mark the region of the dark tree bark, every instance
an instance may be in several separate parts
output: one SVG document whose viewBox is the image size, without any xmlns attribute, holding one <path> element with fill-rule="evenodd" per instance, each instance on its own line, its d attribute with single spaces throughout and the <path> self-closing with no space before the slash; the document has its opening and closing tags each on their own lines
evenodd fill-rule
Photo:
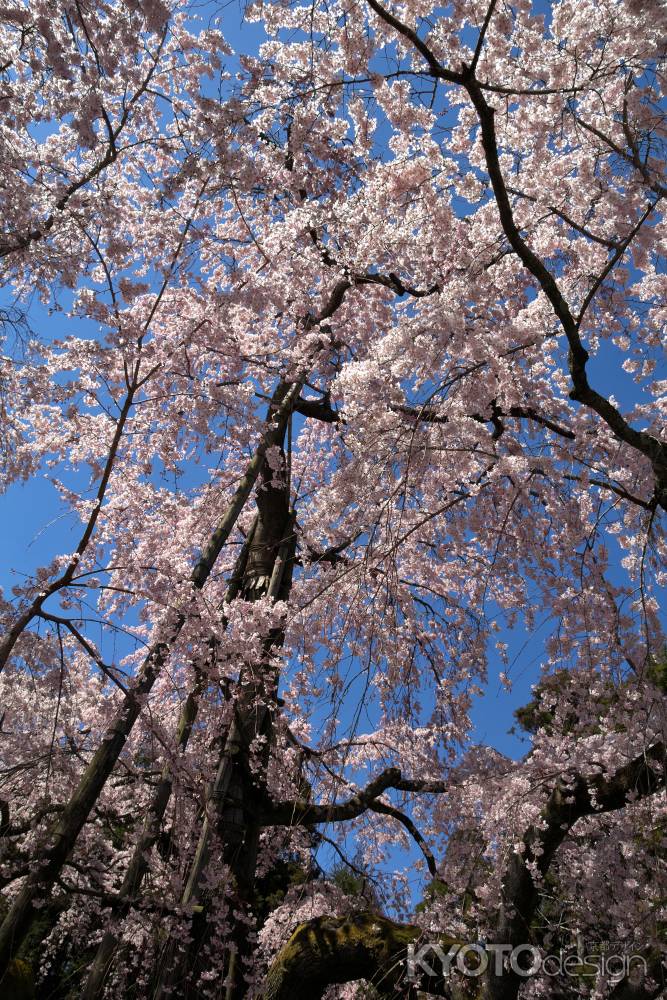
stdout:
<svg viewBox="0 0 667 1000">
<path fill-rule="evenodd" d="M 283 631 L 277 628 L 265 638 L 262 661 L 242 667 L 234 708 L 233 720 L 222 741 L 223 746 L 215 778 L 206 805 L 201 834 L 181 903 L 185 907 L 199 907 L 192 923 L 192 942 L 187 952 L 179 958 L 175 958 L 173 943 L 168 943 L 162 962 L 163 972 L 154 993 L 160 998 L 166 989 L 176 990 L 184 999 L 197 996 L 197 981 L 210 963 L 210 931 L 208 914 L 212 901 L 206 898 L 202 886 L 216 843 L 221 845 L 219 860 L 229 867 L 232 884 L 224 889 L 232 894 L 234 910 L 248 912 L 252 906 L 259 839 L 262 830 L 255 786 L 263 777 L 269 762 L 273 714 L 277 708 L 278 673 L 271 659 L 283 640 Z M 273 600 L 287 601 L 290 593 L 296 539 L 290 503 L 290 486 L 281 439 L 281 468 L 277 474 L 264 460 L 258 483 L 256 522 L 240 584 L 239 598 L 252 602 L 266 596 Z M 236 1000 L 246 995 L 243 968 L 249 950 L 247 929 L 243 921 L 238 921 L 227 950 L 226 1000 Z M 264 738 L 260 775 L 252 772 L 251 759 L 254 744 L 259 736 Z"/>
<path fill-rule="evenodd" d="M 531 925 L 539 902 L 539 887 L 530 871 L 533 864 L 541 877 L 547 873 L 557 851 L 576 822 L 583 817 L 618 810 L 627 805 L 630 796 L 640 800 L 665 788 L 665 745 L 657 742 L 612 774 L 587 777 L 575 772 L 562 776 L 555 785 L 543 809 L 540 823 L 530 827 L 523 836 L 523 853 L 512 853 L 503 878 L 502 901 L 494 940 L 488 943 L 513 947 L 534 942 Z M 266 976 L 261 1000 L 318 1000 L 329 985 L 364 979 L 370 980 L 383 996 L 410 996 L 404 973 L 408 944 L 419 946 L 421 931 L 412 925 L 401 925 L 369 912 L 346 918 L 321 917 L 300 925 L 275 959 Z M 428 782 L 404 779 L 396 768 L 385 772 L 349 800 L 334 806 L 319 806 L 296 802 L 274 804 L 273 821 L 284 822 L 291 811 L 293 822 L 308 825 L 318 821 L 353 818 L 371 806 L 374 799 L 391 787 L 409 791 L 446 791 Z M 468 980 L 465 987 L 481 1000 L 515 1000 L 525 979 L 509 968 L 496 973 L 496 954 L 491 951 L 485 976 Z M 457 988 L 454 980 L 422 978 L 420 988 L 431 994 L 456 1000 Z M 636 1000 L 645 987 L 630 980 L 620 983 L 612 995 L 615 1000 Z M 667 984 L 667 973 L 659 958 L 652 961 L 649 972 L 659 985 L 659 991 L 644 993 L 645 997 L 660 995 Z M 454 938 L 440 937 L 430 943 L 450 946 L 457 943 Z"/>
<path fill-rule="evenodd" d="M 169 613 L 160 631 L 160 637 L 153 645 L 74 793 L 48 837 L 47 844 L 0 927 L 0 981 L 39 912 L 34 902 L 48 897 L 75 845 L 81 831 L 111 774 L 149 694 L 183 626 L 186 616 L 184 610 L 176 610 Z M 192 573 L 192 584 L 197 589 L 201 589 L 209 577 L 220 551 L 227 540 L 265 464 L 265 457 L 269 447 L 282 442 L 289 416 L 302 388 L 302 382 L 290 384 L 280 381 L 267 413 L 267 427 L 229 504 Z"/>
<path fill-rule="evenodd" d="M 299 926 L 275 959 L 266 978 L 261 996 L 262 1000 L 319 1000 L 330 985 L 365 979 L 384 997 L 405 997 L 410 986 L 406 983 L 406 963 L 408 944 L 418 945 L 423 933 L 420 928 L 410 925 L 402 925 L 371 912 L 362 912 L 346 917 L 320 917 Z M 435 996 L 454 999 L 449 984 L 441 978 L 429 979 L 420 987 Z M 437 941 L 446 952 L 456 942 L 454 938 L 440 937 Z"/>
</svg>

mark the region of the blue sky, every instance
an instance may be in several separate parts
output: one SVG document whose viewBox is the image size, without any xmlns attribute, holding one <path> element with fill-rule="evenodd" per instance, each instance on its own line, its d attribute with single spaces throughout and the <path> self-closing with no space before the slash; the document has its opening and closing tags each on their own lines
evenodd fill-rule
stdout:
<svg viewBox="0 0 667 1000">
<path fill-rule="evenodd" d="M 64 511 L 56 490 L 49 481 L 49 472 L 42 472 L 27 483 L 14 484 L 0 500 L 4 558 L 0 567 L 0 585 L 7 591 L 38 566 L 48 563 L 53 556 L 71 550 L 80 530 L 76 518 Z M 511 667 L 508 671 L 512 682 L 512 690 L 508 691 L 498 682 L 497 675 L 500 665 L 494 670 L 492 657 L 489 683 L 483 695 L 479 697 L 474 708 L 475 738 L 481 742 L 488 742 L 510 756 L 520 756 L 527 749 L 524 741 L 509 733 L 513 711 L 530 698 L 531 685 L 537 680 L 548 624 L 544 624 L 529 636 L 520 628 L 501 632 L 498 638 L 508 643 Z M 204 21 L 220 16 L 224 34 L 236 53 L 256 54 L 266 36 L 261 25 L 245 21 L 241 6 L 235 2 L 221 6 L 207 2 L 201 5 L 193 4 L 192 8 Z M 613 393 L 622 405 L 631 405 L 636 397 L 632 380 L 620 370 L 620 353 L 608 344 L 590 363 L 591 383 L 606 393 Z M 91 323 L 68 318 L 65 312 L 48 310 L 33 299 L 28 315 L 39 338 L 51 339 L 72 332 L 78 335 L 95 336 Z M 235 70 L 239 63 L 235 55 L 227 60 L 229 70 Z M 0 304 L 10 305 L 11 299 L 6 290 L 0 296 Z M 536 9 L 548 11 L 550 4 L 540 0 Z M 67 306 L 69 294 L 64 292 L 63 301 Z"/>
<path fill-rule="evenodd" d="M 26 484 L 14 484 L 0 500 L 0 512 L 4 558 L 0 566 L 0 586 L 7 592 L 15 584 L 60 553 L 71 551 L 80 531 L 80 524 L 72 515 L 65 513 L 56 490 L 49 481 L 47 473 L 40 473 Z M 474 726 L 473 739 L 477 742 L 489 744 L 508 756 L 519 758 L 528 750 L 528 742 L 516 734 L 510 734 L 514 710 L 531 699 L 531 686 L 539 679 L 549 622 L 543 622 L 529 635 L 520 626 L 510 631 L 504 629 L 496 637 L 508 644 L 511 667 L 505 669 L 513 683 L 509 692 L 499 682 L 498 673 L 503 667 L 492 654 L 489 681 L 484 691 L 476 700 L 472 714 Z M 631 378 L 620 370 L 620 353 L 612 346 L 606 346 L 590 363 L 590 381 L 605 394 L 613 394 L 622 406 L 631 406 L 636 398 L 636 391 Z M 239 6 L 235 3 L 220 7 L 208 3 L 200 7 L 201 16 L 207 17 L 215 12 L 221 12 L 223 30 L 231 46 L 241 53 L 256 53 L 265 35 L 260 25 L 245 23 Z M 50 339 L 69 333 L 96 335 L 91 325 L 69 319 L 64 312 L 50 312 L 34 301 L 30 309 L 31 323 L 40 336 Z M 0 305 L 8 305 L 11 301 L 6 292 L 0 295 Z M 352 704 L 346 710 L 352 719 L 356 705 Z M 237 67 L 236 58 L 228 60 L 229 69 Z"/>
</svg>

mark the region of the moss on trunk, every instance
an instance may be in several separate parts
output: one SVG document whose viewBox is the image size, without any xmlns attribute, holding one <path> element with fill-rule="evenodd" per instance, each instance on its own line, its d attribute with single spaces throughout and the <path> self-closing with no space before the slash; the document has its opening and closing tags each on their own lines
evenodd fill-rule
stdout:
<svg viewBox="0 0 667 1000">
<path fill-rule="evenodd" d="M 345 917 L 323 916 L 300 925 L 276 957 L 265 979 L 262 1000 L 319 1000 L 329 985 L 363 979 L 371 982 L 382 996 L 405 995 L 405 976 L 408 944 L 417 945 L 423 933 L 420 927 L 399 924 L 371 912 L 363 912 Z M 441 980 L 434 987 L 438 996 L 450 997 L 448 985 Z M 457 942 L 452 938 L 440 937 L 439 942 L 445 950 Z"/>
</svg>

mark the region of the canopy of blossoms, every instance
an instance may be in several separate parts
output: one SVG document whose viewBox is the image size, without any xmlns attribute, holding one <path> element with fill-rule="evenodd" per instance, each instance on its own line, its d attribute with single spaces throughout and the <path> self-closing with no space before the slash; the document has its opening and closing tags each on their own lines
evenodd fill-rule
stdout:
<svg viewBox="0 0 667 1000">
<path fill-rule="evenodd" d="M 46 477 L 73 529 L 42 542 L 39 564 L 16 565 L 0 600 L 0 992 L 28 997 L 187 998 L 416 997 L 406 950 L 425 941 L 535 947 L 543 956 L 583 937 L 599 957 L 609 941 L 642 961 L 617 977 L 580 959 L 573 975 L 524 974 L 501 960 L 474 978 L 429 975 L 420 984 L 434 996 L 493 999 L 659 997 L 665 986 L 665 759 L 664 516 L 667 509 L 667 376 L 665 372 L 664 67 L 667 7 L 652 0 L 457 0 L 443 8 L 418 0 L 256 0 L 244 12 L 266 35 L 258 51 L 233 51 L 227 8 L 154 0 L 33 0 L 0 10 L 0 324 L 0 478 L 9 498 Z M 480 689 L 511 681 L 509 639 L 521 633 L 539 666 L 534 699 L 523 717 L 531 748 L 518 762 L 477 741 L 469 716 Z M 364 889 L 347 893 L 321 859 L 336 857 Z"/>
</svg>

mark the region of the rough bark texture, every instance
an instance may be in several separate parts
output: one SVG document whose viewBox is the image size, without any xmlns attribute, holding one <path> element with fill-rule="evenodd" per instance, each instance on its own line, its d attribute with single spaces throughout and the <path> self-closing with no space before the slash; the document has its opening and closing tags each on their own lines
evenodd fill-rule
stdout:
<svg viewBox="0 0 667 1000">
<path fill-rule="evenodd" d="M 172 786 L 172 768 L 166 763 L 146 817 L 141 833 L 118 894 L 118 904 L 114 911 L 115 922 L 126 916 L 140 887 L 148 867 L 147 858 L 159 835 L 163 819 L 171 796 Z M 82 1000 L 93 1000 L 101 995 L 118 947 L 118 937 L 111 926 L 105 932 L 95 955 L 82 996 Z M 199 698 L 205 683 L 204 677 L 200 672 L 193 689 L 188 695 L 180 714 L 177 731 L 177 745 L 180 752 L 185 752 L 198 710 Z M 227 589 L 226 602 L 231 601 L 237 596 L 246 567 L 255 529 L 253 524 L 235 566 Z"/>
<path fill-rule="evenodd" d="M 511 854 L 505 874 L 495 944 L 515 946 L 534 942 L 531 925 L 539 902 L 539 890 L 528 867 L 534 864 L 540 875 L 545 875 L 560 845 L 579 818 L 624 808 L 630 796 L 641 800 L 665 787 L 665 744 L 656 743 L 612 774 L 585 777 L 575 772 L 558 779 L 542 812 L 542 823 L 530 827 L 523 836 L 524 852 Z M 418 944 L 421 931 L 410 925 L 398 925 L 370 912 L 347 918 L 321 917 L 300 925 L 275 960 L 266 977 L 261 1000 L 317 1000 L 330 984 L 369 979 L 382 995 L 394 996 L 403 979 L 408 943 Z M 483 1000 L 515 1000 L 526 979 L 507 968 L 497 975 L 492 954 L 486 975 L 465 985 Z M 386 771 L 381 782 L 373 783 L 340 808 L 357 810 L 360 799 L 371 808 L 371 792 L 376 795 L 390 787 L 416 791 L 421 783 L 403 780 L 399 772 Z M 454 980 L 423 978 L 419 987 L 432 995 L 455 999 L 458 990 Z M 296 802 L 276 805 L 276 815 L 286 816 L 291 806 L 294 821 L 313 819 L 305 805 L 300 811 Z M 619 985 L 615 998 L 637 998 L 644 987 L 628 981 Z M 665 971 L 658 960 L 651 968 L 651 975 L 658 980 L 659 990 L 645 996 L 658 996 L 665 987 Z M 440 945 L 457 943 L 453 938 L 439 938 Z"/>
<path fill-rule="evenodd" d="M 272 712 L 276 707 L 278 675 L 271 661 L 273 651 L 283 643 L 283 632 L 279 628 L 265 638 L 263 662 L 247 665 L 242 669 L 233 721 L 223 741 L 223 748 L 207 802 L 200 838 L 181 902 L 185 908 L 203 902 L 203 909 L 193 919 L 191 948 L 181 958 L 175 959 L 172 944 L 168 944 L 163 964 L 164 974 L 155 991 L 159 998 L 169 988 L 186 998 L 197 996 L 197 981 L 205 966 L 206 949 L 210 935 L 206 900 L 202 886 L 216 841 L 221 845 L 222 859 L 230 868 L 235 909 L 245 911 L 252 905 L 254 879 L 261 826 L 253 785 L 261 776 L 253 775 L 250 762 L 252 748 L 258 736 L 268 736 L 264 749 L 263 767 L 268 766 Z M 240 584 L 240 597 L 248 602 L 267 596 L 273 600 L 287 601 L 290 594 L 295 541 L 290 505 L 290 490 L 282 444 L 285 427 L 283 422 L 274 442 L 281 448 L 281 470 L 277 476 L 265 460 L 262 465 L 257 496 L 257 518 Z M 246 927 L 241 921 L 230 945 L 226 997 L 231 1000 L 244 996 L 243 960 L 248 950 Z"/>
<path fill-rule="evenodd" d="M 346 917 L 321 917 L 300 925 L 277 956 L 266 978 L 261 1000 L 320 1000 L 329 985 L 365 979 L 384 997 L 405 996 L 405 981 L 407 950 L 409 944 L 417 944 L 423 932 L 416 926 L 399 924 L 371 912 L 363 912 Z M 452 997 L 448 984 L 441 980 L 432 980 L 422 987 L 436 996 Z M 452 938 L 441 937 L 438 942 L 446 950 L 456 941 Z"/>
<path fill-rule="evenodd" d="M 76 790 L 49 836 L 48 843 L 33 871 L 27 879 L 0 927 L 0 980 L 4 974 L 11 959 L 17 952 L 39 910 L 34 904 L 49 895 L 114 767 L 173 644 L 178 637 L 185 621 L 185 615 L 181 610 L 169 613 L 164 624 L 159 630 L 160 638 L 152 647 L 109 728 L 83 776 Z M 202 589 L 218 557 L 265 464 L 266 451 L 272 446 L 282 441 L 292 405 L 301 392 L 301 382 L 290 385 L 281 380 L 276 390 L 267 415 L 267 428 L 229 505 L 192 573 L 193 587 Z"/>
</svg>

